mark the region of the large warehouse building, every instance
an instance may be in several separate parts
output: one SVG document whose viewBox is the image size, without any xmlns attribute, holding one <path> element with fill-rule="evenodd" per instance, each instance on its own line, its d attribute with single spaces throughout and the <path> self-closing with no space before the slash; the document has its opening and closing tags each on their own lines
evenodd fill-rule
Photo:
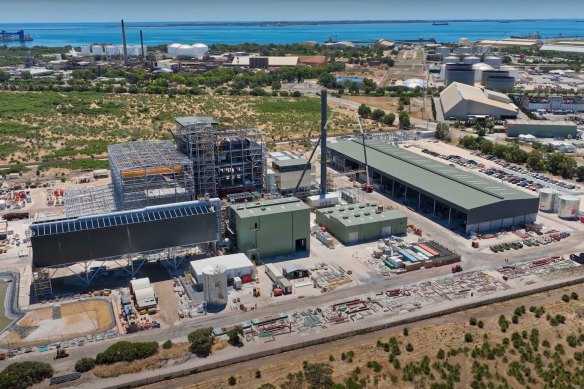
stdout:
<svg viewBox="0 0 584 389">
<path fill-rule="evenodd" d="M 516 118 L 520 110 L 512 103 L 510 98 L 504 94 L 472 86 L 454 82 L 440 93 L 440 100 L 445 119 L 458 119 L 465 120 L 470 117 L 482 116 L 486 116 L 498 119 Z"/>
<path fill-rule="evenodd" d="M 370 141 L 366 143 L 370 176 L 374 184 L 381 191 L 417 209 L 438 219 L 440 223 L 455 229 L 460 229 L 466 233 L 498 231 L 504 228 L 519 227 L 535 221 L 538 210 L 538 198 L 527 193 L 476 174 L 464 171 L 382 142 Z M 356 140 L 329 144 L 329 157 L 332 167 L 340 171 L 345 171 L 361 169 L 365 161 L 363 144 Z"/>
<path fill-rule="evenodd" d="M 353 204 L 345 206 L 324 208 L 316 211 L 316 221 L 320 226 L 324 227 L 342 243 L 346 245 L 388 237 L 392 235 L 401 235 L 407 233 L 407 217 L 402 212 L 391 210 L 380 210 L 377 205 L 359 204 Z"/>
<path fill-rule="evenodd" d="M 520 135 L 532 135 L 539 138 L 576 138 L 578 134 L 576 123 L 569 121 L 557 121 L 535 120 L 505 120 L 506 135 L 509 137 L 517 137 Z"/>
<path fill-rule="evenodd" d="M 231 205 L 230 212 L 229 230 L 236 242 L 238 251 L 245 253 L 253 260 L 282 255 L 286 255 L 310 250 L 310 208 L 300 200 L 294 197 L 277 199 L 245 204 Z"/>
</svg>

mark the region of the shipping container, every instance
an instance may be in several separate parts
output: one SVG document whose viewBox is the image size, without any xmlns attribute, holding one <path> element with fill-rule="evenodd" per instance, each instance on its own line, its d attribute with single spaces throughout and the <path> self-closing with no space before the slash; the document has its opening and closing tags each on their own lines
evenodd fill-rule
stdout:
<svg viewBox="0 0 584 389">
<path fill-rule="evenodd" d="M 420 247 L 416 245 L 415 244 L 412 248 L 413 250 L 422 254 L 429 258 L 431 258 L 435 256 L 435 255 Z"/>
<path fill-rule="evenodd" d="M 434 256 L 438 256 L 440 253 L 433 249 L 427 245 L 420 243 L 418 246 Z"/>
</svg>

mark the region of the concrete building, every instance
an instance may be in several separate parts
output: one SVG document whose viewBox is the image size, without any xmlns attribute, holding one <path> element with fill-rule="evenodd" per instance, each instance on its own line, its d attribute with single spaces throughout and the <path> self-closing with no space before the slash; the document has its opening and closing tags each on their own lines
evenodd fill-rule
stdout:
<svg viewBox="0 0 584 389">
<path fill-rule="evenodd" d="M 512 187 L 475 174 L 455 168 L 383 142 L 369 141 L 366 145 L 370 177 L 376 189 L 419 210 L 423 214 L 430 214 L 437 219 L 439 223 L 466 233 L 497 231 L 503 228 L 519 227 L 535 221 L 538 210 L 538 198 Z M 363 169 L 364 160 L 364 152 L 362 143 L 353 140 L 329 144 L 329 157 L 332 167 L 340 171 L 347 171 Z"/>
<path fill-rule="evenodd" d="M 531 111 L 541 110 L 550 111 L 561 111 L 584 112 L 584 96 L 570 96 L 538 95 L 530 96 L 521 94 L 517 94 L 516 96 L 522 106 Z"/>
<path fill-rule="evenodd" d="M 255 273 L 255 269 L 254 265 L 245 254 L 241 253 L 219 256 L 191 261 L 190 264 L 191 273 L 198 285 L 202 285 L 204 276 L 203 274 L 204 270 L 210 266 L 214 268 L 218 266 L 226 273 L 228 281 L 229 280 L 247 275 L 252 275 Z"/>
<path fill-rule="evenodd" d="M 229 229 L 238 251 L 245 253 L 253 260 L 282 255 L 286 255 L 310 250 L 310 208 L 300 200 L 294 197 L 276 199 L 244 204 L 237 204 L 230 207 L 229 212 Z"/>
<path fill-rule="evenodd" d="M 294 159 L 290 159 L 276 160 L 272 162 L 272 168 L 275 173 L 276 188 L 283 194 L 293 193 L 300 180 L 298 191 L 301 192 L 308 192 L 314 183 L 310 163 L 306 170 L 303 177 L 302 174 L 308 162 L 305 158 L 298 158 Z"/>
<path fill-rule="evenodd" d="M 391 210 L 385 211 L 378 209 L 377 205 L 355 204 L 344 206 L 332 207 L 320 209 L 316 211 L 316 221 L 321 227 L 326 227 L 328 231 L 342 243 L 346 245 L 388 237 L 392 235 L 401 235 L 407 233 L 407 216 L 400 212 Z"/>
<path fill-rule="evenodd" d="M 130 285 L 131 291 L 134 296 L 137 308 L 140 309 L 147 309 L 156 307 L 157 303 L 157 298 L 153 288 L 148 278 L 143 278 L 139 279 L 135 279 L 130 281 Z"/>
<path fill-rule="evenodd" d="M 470 117 L 475 116 L 487 116 L 497 119 L 516 118 L 520 110 L 512 103 L 510 98 L 504 94 L 472 86 L 459 83 L 453 83 L 440 93 L 440 99 L 445 118 L 450 119 L 460 119 L 465 120 Z"/>
<path fill-rule="evenodd" d="M 557 121 L 535 120 L 506 120 L 505 123 L 506 133 L 508 137 L 517 137 L 520 135 L 531 135 L 540 138 L 576 138 L 578 134 L 576 123 L 569 121 Z"/>
</svg>

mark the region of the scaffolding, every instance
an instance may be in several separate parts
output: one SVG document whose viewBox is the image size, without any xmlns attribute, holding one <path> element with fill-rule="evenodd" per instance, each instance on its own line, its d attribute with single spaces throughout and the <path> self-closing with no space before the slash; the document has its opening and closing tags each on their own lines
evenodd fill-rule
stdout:
<svg viewBox="0 0 584 389">
<path fill-rule="evenodd" d="M 114 145 L 110 145 L 108 149 L 115 204 L 118 210 L 125 210 L 141 208 L 154 205 L 188 201 L 192 200 L 194 192 L 193 183 L 193 164 L 189 158 L 179 152 L 171 141 L 140 141 Z"/>
<path fill-rule="evenodd" d="M 197 198 L 206 197 L 224 196 L 236 193 L 257 191 L 262 193 L 266 187 L 266 170 L 265 136 L 262 131 L 255 129 L 237 129 L 221 130 L 216 128 L 217 122 L 211 118 L 205 117 L 182 117 L 176 119 L 176 131 L 172 133 L 179 151 L 186 155 L 193 163 L 194 175 L 194 193 Z"/>
<path fill-rule="evenodd" d="M 63 196 L 65 216 L 68 218 L 93 215 L 113 212 L 117 210 L 114 198 L 114 188 L 112 184 L 101 186 L 66 189 Z"/>
</svg>

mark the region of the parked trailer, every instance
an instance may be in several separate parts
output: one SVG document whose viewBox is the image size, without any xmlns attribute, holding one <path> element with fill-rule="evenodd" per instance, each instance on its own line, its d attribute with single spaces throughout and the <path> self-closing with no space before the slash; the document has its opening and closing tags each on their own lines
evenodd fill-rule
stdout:
<svg viewBox="0 0 584 389">
<path fill-rule="evenodd" d="M 292 285 L 289 280 L 285 278 L 277 267 L 273 264 L 265 264 L 265 271 L 266 273 L 274 283 L 278 285 L 278 287 L 282 290 L 284 294 L 288 294 L 292 293 Z"/>
<path fill-rule="evenodd" d="M 429 258 L 436 256 L 431 253 L 416 245 L 415 245 L 411 248 L 415 251 L 424 255 Z"/>
<path fill-rule="evenodd" d="M 419 246 L 419 247 L 426 251 L 434 256 L 439 256 L 437 255 L 441 254 L 432 248 L 424 244 L 421 243 L 417 245 Z"/>
</svg>

